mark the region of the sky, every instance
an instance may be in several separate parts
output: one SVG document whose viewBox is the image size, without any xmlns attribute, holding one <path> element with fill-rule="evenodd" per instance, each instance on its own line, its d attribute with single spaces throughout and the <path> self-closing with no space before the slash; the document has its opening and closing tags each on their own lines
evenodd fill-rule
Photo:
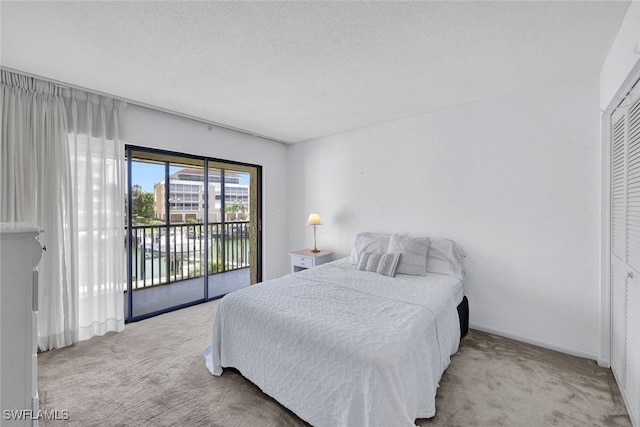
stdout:
<svg viewBox="0 0 640 427">
<path fill-rule="evenodd" d="M 164 176 L 164 165 L 136 162 L 132 162 L 132 186 L 138 184 L 142 186 L 143 192 L 148 192 L 153 193 L 154 189 L 154 184 L 163 180 Z M 183 168 L 180 167 L 170 167 L 170 174 L 171 174 Z"/>
</svg>

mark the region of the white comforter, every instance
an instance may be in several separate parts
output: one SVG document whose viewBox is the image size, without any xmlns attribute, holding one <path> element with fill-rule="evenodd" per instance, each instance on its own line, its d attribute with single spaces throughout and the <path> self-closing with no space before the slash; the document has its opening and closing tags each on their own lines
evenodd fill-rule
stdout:
<svg viewBox="0 0 640 427">
<path fill-rule="evenodd" d="M 228 294 L 220 301 L 214 324 L 212 345 L 205 349 L 206 365 L 212 374 L 221 375 L 224 367 L 236 367 L 244 376 L 301 418 L 317 427 L 356 426 L 415 426 L 415 418 L 428 418 L 435 415 L 435 396 L 440 378 L 458 347 L 460 332 L 454 292 L 446 276 L 434 275 L 426 276 L 425 281 L 405 280 L 401 277 L 391 278 L 374 273 L 360 271 L 344 259 L 315 268 L 289 275 Z"/>
</svg>

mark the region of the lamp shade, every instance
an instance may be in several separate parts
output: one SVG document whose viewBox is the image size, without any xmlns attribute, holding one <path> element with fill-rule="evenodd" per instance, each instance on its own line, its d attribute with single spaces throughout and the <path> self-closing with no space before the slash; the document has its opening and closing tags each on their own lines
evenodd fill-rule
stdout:
<svg viewBox="0 0 640 427">
<path fill-rule="evenodd" d="M 309 216 L 307 221 L 307 225 L 322 225 L 321 219 L 319 214 L 315 213 L 311 213 Z"/>
</svg>

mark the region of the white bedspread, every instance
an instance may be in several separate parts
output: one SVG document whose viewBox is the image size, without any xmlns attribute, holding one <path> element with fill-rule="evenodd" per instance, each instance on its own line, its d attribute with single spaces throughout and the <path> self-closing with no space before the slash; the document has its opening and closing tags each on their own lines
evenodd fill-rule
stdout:
<svg viewBox="0 0 640 427">
<path fill-rule="evenodd" d="M 415 426 L 415 418 L 428 418 L 435 415 L 435 396 L 440 378 L 458 348 L 460 330 L 455 293 L 448 276 L 428 275 L 422 280 L 405 280 L 401 277 L 391 278 L 375 273 L 359 271 L 346 260 L 339 260 L 322 266 L 261 283 L 229 294 L 220 301 L 214 324 L 212 345 L 205 349 L 206 366 L 213 375 L 221 375 L 224 367 L 235 367 L 244 376 L 301 418 L 317 427 L 356 426 Z"/>
</svg>

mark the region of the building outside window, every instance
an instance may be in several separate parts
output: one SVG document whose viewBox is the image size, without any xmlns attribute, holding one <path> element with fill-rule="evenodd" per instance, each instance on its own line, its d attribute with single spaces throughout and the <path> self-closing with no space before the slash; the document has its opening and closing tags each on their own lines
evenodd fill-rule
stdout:
<svg viewBox="0 0 640 427">
<path fill-rule="evenodd" d="M 172 223 L 202 222 L 205 214 L 204 185 L 204 170 L 186 168 L 178 171 L 170 176 L 169 187 L 169 201 L 170 219 Z M 249 185 L 241 182 L 241 175 L 226 170 L 224 187 L 225 203 L 225 221 L 245 221 L 249 219 Z M 222 189 L 221 177 L 219 170 L 212 170 L 209 174 L 209 214 L 208 223 L 221 223 Z M 166 186 L 164 180 L 154 184 L 154 209 L 156 219 L 167 220 L 165 200 Z"/>
</svg>

